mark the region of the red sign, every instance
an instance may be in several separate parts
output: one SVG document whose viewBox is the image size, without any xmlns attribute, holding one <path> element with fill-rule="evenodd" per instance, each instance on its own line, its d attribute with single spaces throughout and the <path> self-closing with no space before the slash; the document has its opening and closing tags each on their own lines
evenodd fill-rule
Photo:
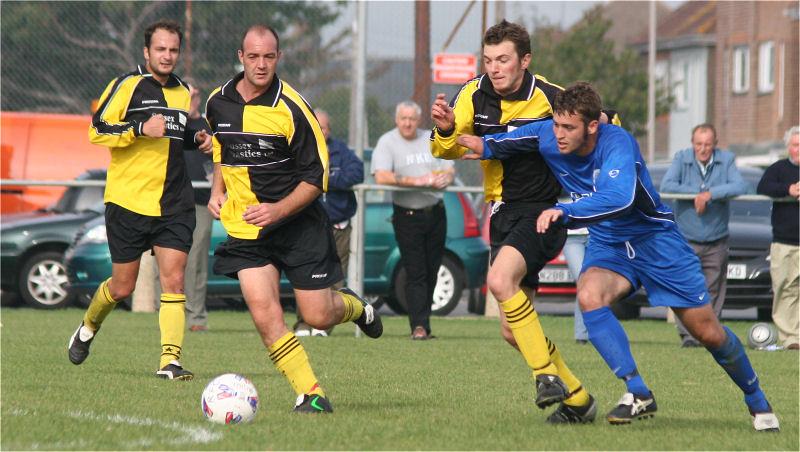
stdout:
<svg viewBox="0 0 800 452">
<path fill-rule="evenodd" d="M 433 82 L 447 84 L 461 84 L 473 78 L 477 75 L 477 60 L 475 55 L 467 54 L 436 54 L 433 67 Z"/>
</svg>

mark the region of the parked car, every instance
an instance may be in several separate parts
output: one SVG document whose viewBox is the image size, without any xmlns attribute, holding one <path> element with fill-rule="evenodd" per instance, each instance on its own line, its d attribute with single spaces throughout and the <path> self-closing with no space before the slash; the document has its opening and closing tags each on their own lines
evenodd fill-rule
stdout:
<svg viewBox="0 0 800 452">
<path fill-rule="evenodd" d="M 727 289 L 724 307 L 728 309 L 742 309 L 757 307 L 758 319 L 767 320 L 771 318 L 771 308 L 773 296 L 769 271 L 769 254 L 772 237 L 770 217 L 771 213 L 771 201 L 739 201 L 730 201 L 729 240 L 729 261 L 727 273 Z M 574 282 L 567 269 L 566 262 L 560 256 L 549 263 L 540 274 L 540 294 L 546 295 L 556 292 L 561 295 L 575 295 Z M 646 293 L 641 290 L 633 296 L 613 305 L 612 309 L 618 318 L 638 318 L 641 306 L 649 306 Z M 738 168 L 744 179 L 755 189 L 764 170 L 753 167 L 742 166 Z M 647 165 L 655 186 L 658 188 L 671 163 L 667 162 Z M 673 209 L 675 199 L 661 199 L 664 203 Z"/>
<path fill-rule="evenodd" d="M 433 315 L 448 315 L 458 304 L 464 289 L 480 288 L 484 284 L 488 261 L 489 248 L 479 233 L 477 218 L 467 195 L 461 193 L 445 192 L 444 200 L 448 221 L 445 251 L 434 296 Z M 392 210 L 390 191 L 368 191 L 366 197 L 364 268 L 364 293 L 379 301 L 385 301 L 390 308 L 398 313 L 405 313 L 407 308 L 404 290 L 405 272 L 399 264 L 400 258 L 391 222 Z M 97 218 L 78 230 L 66 255 L 65 262 L 70 285 L 76 290 L 86 293 L 92 291 L 111 274 L 110 254 L 108 250 L 104 218 Z M 214 249 L 228 237 L 220 221 L 214 221 L 210 247 L 208 294 L 241 298 L 239 281 L 213 273 Z M 281 292 L 287 294 L 292 293 L 288 280 L 281 278 Z"/>
<path fill-rule="evenodd" d="M 67 288 L 67 278 L 63 263 L 63 254 L 69 245 L 76 230 L 89 220 L 103 214 L 103 187 L 68 187 L 55 204 L 47 208 L 35 211 L 3 215 L 1 219 L 0 236 L 1 289 L 5 292 L 18 294 L 25 303 L 36 308 L 52 309 L 69 305 L 72 301 L 72 295 Z M 78 176 L 76 180 L 105 180 L 106 170 L 91 170 Z"/>
</svg>

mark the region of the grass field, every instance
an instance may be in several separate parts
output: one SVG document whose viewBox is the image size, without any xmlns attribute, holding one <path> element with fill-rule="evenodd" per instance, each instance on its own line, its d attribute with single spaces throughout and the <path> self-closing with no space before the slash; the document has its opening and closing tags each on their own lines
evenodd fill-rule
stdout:
<svg viewBox="0 0 800 452">
<path fill-rule="evenodd" d="M 782 425 L 781 433 L 755 433 L 741 393 L 703 349 L 680 349 L 674 325 L 658 320 L 623 321 L 642 375 L 656 395 L 660 412 L 652 419 L 614 428 L 601 419 L 625 391 L 591 345 L 574 344 L 571 317 L 541 316 L 546 332 L 559 346 L 569 365 L 598 400 L 601 412 L 593 425 L 554 426 L 543 424 L 550 411 L 535 408 L 532 378 L 521 356 L 501 339 L 496 318 L 437 318 L 432 321 L 437 341 L 409 341 L 406 317 L 387 317 L 382 339 L 354 338 L 354 325 L 338 326 L 330 338 L 300 338 L 334 407 L 334 415 L 290 415 L 295 396 L 288 383 L 271 365 L 247 312 L 211 311 L 208 334 L 187 333 L 183 363 L 196 374 L 190 382 L 165 381 L 153 377 L 160 349 L 156 315 L 121 311 L 112 313 L 94 343 L 89 360 L 77 367 L 67 360 L 66 343 L 84 312 L 76 309 L 49 312 L 24 309 L 1 310 L 2 379 L 1 450 L 551 450 L 798 450 L 798 352 L 748 352 Z M 260 394 L 260 410 L 253 424 L 222 426 L 206 422 L 200 408 L 200 393 L 211 378 L 225 372 L 238 372 L 253 380 Z M 725 323 L 743 339 L 752 321 L 730 321 Z"/>
</svg>

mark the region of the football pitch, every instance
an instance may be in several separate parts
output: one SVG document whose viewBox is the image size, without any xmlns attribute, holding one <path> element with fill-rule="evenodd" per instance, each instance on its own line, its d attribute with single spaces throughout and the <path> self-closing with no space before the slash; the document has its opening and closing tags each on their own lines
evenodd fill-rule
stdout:
<svg viewBox="0 0 800 452">
<path fill-rule="evenodd" d="M 154 377 L 160 351 L 157 315 L 116 310 L 106 320 L 85 363 L 76 367 L 67 360 L 67 341 L 82 318 L 83 310 L 36 311 L 27 309 L 1 309 L 1 450 L 788 450 L 799 451 L 798 406 L 798 352 L 747 351 L 781 423 L 781 433 L 755 433 L 741 393 L 704 349 L 680 349 L 674 325 L 661 320 L 623 321 L 642 375 L 656 396 L 659 410 L 655 417 L 625 426 L 611 426 L 602 419 L 625 391 L 592 346 L 574 343 L 572 317 L 540 316 L 545 332 L 559 347 L 567 363 L 599 402 L 598 420 L 588 425 L 552 426 L 543 422 L 553 409 L 540 410 L 534 405 L 535 391 L 530 371 L 521 356 L 501 339 L 497 318 L 433 318 L 432 325 L 438 340 L 410 341 L 406 317 L 384 317 L 385 333 L 381 339 L 355 338 L 352 323 L 337 327 L 330 338 L 299 338 L 336 412 L 328 415 L 290 414 L 296 397 L 290 386 L 272 365 L 246 311 L 210 311 L 208 333 L 186 333 L 182 363 L 196 375 L 193 381 L 166 381 Z M 226 372 L 237 372 L 251 379 L 259 391 L 260 409 L 252 424 L 223 426 L 206 422 L 200 407 L 201 392 L 209 379 Z M 742 340 L 754 321 L 724 321 Z"/>
</svg>

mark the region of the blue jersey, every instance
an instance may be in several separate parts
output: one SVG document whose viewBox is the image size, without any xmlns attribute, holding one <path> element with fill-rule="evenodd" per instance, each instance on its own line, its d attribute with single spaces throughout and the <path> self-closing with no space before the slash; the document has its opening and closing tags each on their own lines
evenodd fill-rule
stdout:
<svg viewBox="0 0 800 452">
<path fill-rule="evenodd" d="M 527 152 L 540 152 L 548 166 L 574 201 L 570 203 L 559 203 L 555 206 L 564 212 L 558 223 L 572 229 L 588 226 L 592 239 L 606 243 L 618 243 L 636 239 L 655 231 L 674 227 L 674 213 L 663 204 L 657 191 L 654 187 L 634 137 L 622 128 L 608 124 L 599 124 L 597 142 L 592 152 L 587 156 L 559 153 L 551 119 L 523 125 L 512 132 L 483 136 L 484 148 L 483 159 L 505 159 L 517 154 Z"/>
</svg>

